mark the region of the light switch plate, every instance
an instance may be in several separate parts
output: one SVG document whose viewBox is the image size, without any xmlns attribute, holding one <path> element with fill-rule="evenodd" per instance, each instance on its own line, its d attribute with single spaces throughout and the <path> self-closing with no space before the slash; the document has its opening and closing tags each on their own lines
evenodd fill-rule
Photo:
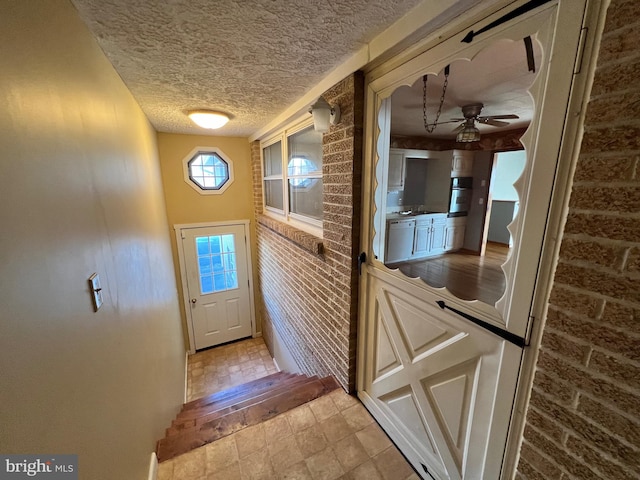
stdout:
<svg viewBox="0 0 640 480">
<path fill-rule="evenodd" d="M 90 288 L 92 295 L 94 307 L 94 311 L 97 312 L 100 307 L 102 306 L 103 302 L 103 298 L 99 275 L 95 273 L 89 277 Z"/>
</svg>

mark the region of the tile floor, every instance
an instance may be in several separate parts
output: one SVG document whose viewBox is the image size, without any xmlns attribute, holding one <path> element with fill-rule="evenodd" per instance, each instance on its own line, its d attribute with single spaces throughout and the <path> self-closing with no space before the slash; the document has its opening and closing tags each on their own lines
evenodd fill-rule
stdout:
<svg viewBox="0 0 640 480">
<path fill-rule="evenodd" d="M 157 480 L 380 480 L 419 480 L 419 478 L 358 399 L 340 389 L 258 425 L 250 427 L 222 439 L 160 464 Z M 202 395 L 198 393 L 228 387 L 213 387 L 205 385 L 207 376 L 219 385 L 240 383 L 266 375 L 273 364 L 261 339 L 252 339 L 222 347 L 193 355 L 189 362 L 189 383 L 192 399 Z M 240 364 L 239 370 L 228 370 Z M 241 382 L 238 376 L 247 374 Z M 231 364 L 237 357 L 239 364 Z M 213 365 L 219 361 L 226 365 Z M 260 365 L 265 369 L 262 375 Z"/>
<path fill-rule="evenodd" d="M 262 338 L 252 338 L 195 353 L 188 358 L 187 371 L 187 402 L 192 400 L 275 373 L 277 369 L 267 348 Z"/>
</svg>

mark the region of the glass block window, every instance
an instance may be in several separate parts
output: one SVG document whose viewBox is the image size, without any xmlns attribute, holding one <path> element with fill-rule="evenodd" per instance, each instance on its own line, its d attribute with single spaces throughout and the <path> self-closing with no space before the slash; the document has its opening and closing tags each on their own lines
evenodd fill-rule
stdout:
<svg viewBox="0 0 640 480">
<path fill-rule="evenodd" d="M 191 152 L 183 161 L 184 179 L 189 185 L 201 194 L 219 194 L 223 193 L 233 181 L 233 172 L 232 163 L 218 148 L 212 147 L 198 147 Z"/>
<path fill-rule="evenodd" d="M 207 236 L 201 236 L 195 238 L 198 261 L 198 268 L 201 294 L 210 294 L 238 288 L 238 282 L 235 245 L 235 235 L 231 234 Z"/>
</svg>

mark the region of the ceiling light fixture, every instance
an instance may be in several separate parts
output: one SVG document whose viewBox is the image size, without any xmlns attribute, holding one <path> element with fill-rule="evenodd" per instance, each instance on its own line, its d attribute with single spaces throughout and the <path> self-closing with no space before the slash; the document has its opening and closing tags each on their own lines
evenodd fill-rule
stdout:
<svg viewBox="0 0 640 480">
<path fill-rule="evenodd" d="M 340 117 L 340 109 L 338 105 L 331 106 L 323 97 L 319 97 L 315 103 L 311 106 L 309 111 L 313 116 L 314 127 L 315 131 L 324 133 L 329 131 L 330 125 L 335 125 L 339 123 Z"/>
<path fill-rule="evenodd" d="M 189 118 L 200 127 L 208 129 L 216 129 L 225 125 L 229 120 L 229 116 L 221 112 L 206 110 L 195 110 L 188 113 Z"/>
<path fill-rule="evenodd" d="M 456 142 L 466 143 L 471 142 L 475 142 L 480 140 L 480 133 L 479 129 L 475 125 L 475 117 L 465 119 L 464 128 L 458 133 L 456 138 Z"/>
</svg>

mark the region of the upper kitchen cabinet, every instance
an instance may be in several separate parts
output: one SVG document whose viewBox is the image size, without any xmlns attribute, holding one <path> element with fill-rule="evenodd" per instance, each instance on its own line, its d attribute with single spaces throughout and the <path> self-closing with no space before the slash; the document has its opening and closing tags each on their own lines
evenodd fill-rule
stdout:
<svg viewBox="0 0 640 480">
<path fill-rule="evenodd" d="M 473 175 L 473 164 L 474 152 L 467 150 L 453 150 L 453 155 L 451 173 L 451 177 L 469 177 Z"/>
<path fill-rule="evenodd" d="M 389 156 L 388 186 L 388 191 L 404 190 L 405 172 L 406 164 L 404 151 L 396 149 L 390 149 Z"/>
</svg>

